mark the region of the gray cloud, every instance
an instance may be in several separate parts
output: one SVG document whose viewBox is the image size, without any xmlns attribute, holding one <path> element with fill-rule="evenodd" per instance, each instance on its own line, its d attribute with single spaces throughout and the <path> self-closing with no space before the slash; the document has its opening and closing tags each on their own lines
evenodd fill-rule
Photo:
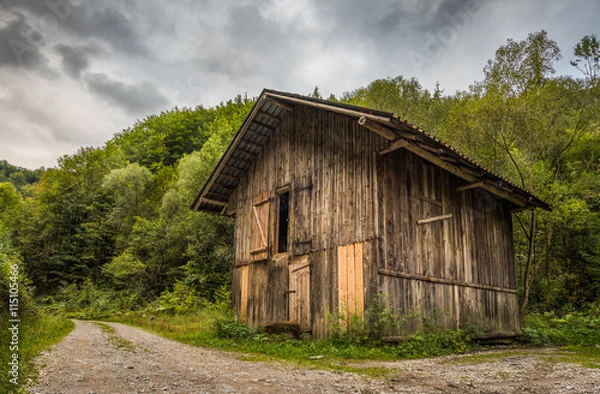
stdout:
<svg viewBox="0 0 600 394">
<path fill-rule="evenodd" d="M 104 74 L 91 74 L 84 76 L 84 80 L 88 88 L 97 95 L 120 107 L 124 108 L 129 112 L 136 114 L 143 114 L 161 109 L 168 105 L 168 101 L 160 92 L 156 86 L 148 82 L 143 82 L 133 85 L 129 85 L 122 82 L 113 80 Z"/>
<path fill-rule="evenodd" d="M 44 37 L 29 25 L 26 18 L 22 15 L 17 13 L 17 14 L 5 14 L 5 18 L 10 15 L 11 19 L 4 22 L 4 26 L 0 27 L 0 65 L 31 68 L 45 67 L 47 63 L 47 59 L 42 52 L 42 48 L 44 44 Z"/>
<path fill-rule="evenodd" d="M 92 47 L 80 46 L 72 46 L 65 44 L 59 44 L 54 47 L 55 51 L 62 56 L 61 64 L 66 73 L 71 77 L 78 78 L 81 76 L 82 72 L 87 70 L 90 65 L 90 56 L 98 53 L 98 50 Z"/>
<path fill-rule="evenodd" d="M 71 0 L 54 0 L 52 1 L 22 1 L 8 2 L 3 6 L 7 11 L 19 13 L 28 20 L 30 25 L 38 25 L 47 31 L 42 33 L 54 33 L 55 28 L 79 38 L 88 38 L 105 42 L 117 51 L 124 51 L 132 55 L 145 56 L 151 56 L 146 44 L 146 37 L 142 32 L 152 27 L 145 24 L 145 19 L 137 15 L 144 16 L 136 2 L 102 1 L 75 3 Z"/>
<path fill-rule="evenodd" d="M 151 52 L 147 49 L 144 36 L 135 29 L 143 27 L 139 22 L 134 21 L 135 8 L 128 9 L 124 8 L 120 9 L 107 7 L 87 12 L 83 12 L 79 13 L 77 18 L 74 18 L 66 24 L 74 33 L 87 37 L 104 39 L 107 42 L 116 50 L 126 52 L 132 55 L 149 56 Z"/>
</svg>

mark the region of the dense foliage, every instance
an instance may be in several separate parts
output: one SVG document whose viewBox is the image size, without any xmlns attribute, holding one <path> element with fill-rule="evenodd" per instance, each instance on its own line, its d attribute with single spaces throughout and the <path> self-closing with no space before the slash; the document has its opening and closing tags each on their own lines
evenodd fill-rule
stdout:
<svg viewBox="0 0 600 394">
<path fill-rule="evenodd" d="M 5 160 L 0 160 L 0 182 L 7 182 L 12 184 L 15 188 L 20 189 L 37 182 L 40 180 L 41 176 L 45 169 L 41 168 L 36 170 L 30 170 L 12 165 Z"/>
<path fill-rule="evenodd" d="M 12 248 L 10 252 L 23 261 L 24 276 L 41 302 L 73 312 L 89 311 L 88 315 L 105 316 L 120 310 L 150 308 L 175 313 L 183 306 L 212 301 L 230 280 L 232 225 L 229 219 L 193 212 L 188 208 L 253 104 L 253 100 L 241 96 L 213 108 L 175 109 L 148 117 L 116 135 L 101 148 L 85 148 L 59 159 L 57 168 L 30 173 L 0 162 L 0 218 Z M 417 80 L 401 76 L 377 80 L 333 100 L 391 111 L 447 142 L 493 171 L 500 173 L 554 205 L 553 212 L 522 212 L 515 215 L 515 240 L 523 311 L 577 310 L 600 301 L 600 85 L 598 78 L 600 54 L 595 36 L 587 36 L 575 45 L 572 64 L 583 72 L 581 78 L 554 76 L 554 64 L 562 54 L 556 43 L 543 31 L 532 33 L 522 41 L 508 40 L 484 67 L 485 78 L 463 91 L 447 96 L 438 85 L 432 93 L 421 86 Z"/>
</svg>

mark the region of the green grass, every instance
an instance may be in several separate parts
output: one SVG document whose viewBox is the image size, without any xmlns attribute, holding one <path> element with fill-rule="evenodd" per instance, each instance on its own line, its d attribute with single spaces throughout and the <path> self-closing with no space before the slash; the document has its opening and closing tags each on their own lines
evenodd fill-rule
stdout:
<svg viewBox="0 0 600 394">
<path fill-rule="evenodd" d="M 579 364 L 587 368 L 591 368 L 600 369 L 600 352 L 598 348 L 594 349 L 592 348 L 588 349 L 579 347 L 565 346 L 560 349 L 560 351 L 549 355 L 542 356 L 543 359 L 554 362 L 561 362 L 575 364 Z"/>
<path fill-rule="evenodd" d="M 251 336 L 244 338 L 222 338 L 216 335 L 211 322 L 216 316 L 209 311 L 195 315 L 164 317 L 124 317 L 119 319 L 120 322 L 142 328 L 148 331 L 170 339 L 196 346 L 208 347 L 238 353 L 238 358 L 242 360 L 268 362 L 288 362 L 308 368 L 355 372 L 374 377 L 385 375 L 389 371 L 384 368 L 359 368 L 352 365 L 356 360 L 375 359 L 393 359 L 395 355 L 391 347 L 376 347 L 358 344 L 341 346 L 334 344 L 330 341 L 316 340 L 299 340 L 289 339 L 252 332 Z M 321 358 L 310 358 L 316 356 L 324 356 Z"/>
<path fill-rule="evenodd" d="M 465 356 L 446 361 L 452 363 L 477 363 L 490 362 L 505 357 L 519 357 L 531 355 L 543 360 L 572 363 L 592 368 L 600 368 L 600 351 L 597 327 L 598 319 L 584 314 L 564 316 L 559 319 L 553 315 L 542 316 L 534 315 L 530 318 L 520 345 L 494 352 L 472 352 L 481 348 L 469 342 L 463 331 L 444 331 L 431 325 L 425 325 L 425 329 L 399 344 L 392 345 L 366 340 L 353 336 L 323 340 L 290 339 L 284 336 L 268 335 L 244 326 L 232 319 L 230 312 L 208 307 L 195 313 L 180 316 L 132 314 L 120 317 L 120 322 L 140 327 L 155 334 L 192 345 L 236 352 L 241 360 L 269 362 L 288 362 L 307 368 L 354 372 L 373 377 L 389 375 L 389 370 L 377 367 L 365 369 L 357 365 L 364 360 L 393 360 L 432 357 L 453 354 L 465 354 Z M 550 353 L 540 346 L 552 345 L 555 349 Z M 540 344 L 540 338 L 547 341 Z M 535 342 L 527 341 L 531 337 Z"/>
<path fill-rule="evenodd" d="M 119 349 L 130 351 L 134 351 L 136 346 L 131 342 L 117 335 L 114 328 L 104 323 L 98 322 L 92 322 L 96 325 L 105 333 L 108 341 L 114 346 Z"/>
<path fill-rule="evenodd" d="M 31 316 L 24 316 L 19 324 L 19 340 L 18 346 L 19 366 L 18 387 L 9 381 L 13 377 L 9 375 L 8 362 L 11 358 L 13 353 L 9 348 L 11 340 L 7 329 L 3 329 L 0 338 L 0 370 L 2 377 L 0 380 L 0 392 L 5 393 L 25 393 L 25 386 L 29 379 L 35 380 L 37 376 L 37 367 L 34 363 L 35 358 L 42 352 L 63 339 L 74 327 L 74 322 L 60 316 L 54 316 L 43 314 Z M 4 317 L 2 326 L 4 327 L 4 322 L 8 322 L 8 318 Z"/>
<path fill-rule="evenodd" d="M 224 314 L 213 308 L 206 308 L 193 315 L 173 316 L 157 315 L 153 316 L 133 315 L 119 317 L 117 321 L 146 329 L 144 330 L 181 342 L 197 346 L 216 348 L 221 350 L 238 352 L 240 359 L 251 361 L 280 362 L 290 362 L 305 368 L 310 368 L 354 372 L 373 377 L 379 377 L 390 373 L 388 369 L 379 367 L 365 368 L 355 366 L 362 360 L 389 360 L 435 356 L 466 351 L 471 348 L 457 332 L 443 332 L 420 333 L 404 343 L 396 345 L 387 345 L 380 342 L 366 341 L 353 337 L 322 340 L 290 339 L 284 335 L 268 335 L 248 328 L 230 318 L 224 318 Z"/>
</svg>

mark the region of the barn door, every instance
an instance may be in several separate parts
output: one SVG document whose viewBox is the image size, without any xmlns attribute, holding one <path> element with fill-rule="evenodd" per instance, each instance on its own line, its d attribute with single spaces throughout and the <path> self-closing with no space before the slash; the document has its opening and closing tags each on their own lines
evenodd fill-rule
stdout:
<svg viewBox="0 0 600 394">
<path fill-rule="evenodd" d="M 289 320 L 299 323 L 303 331 L 310 331 L 311 327 L 310 298 L 310 266 L 308 254 L 295 259 L 289 266 Z"/>
<path fill-rule="evenodd" d="M 363 243 L 357 243 L 343 246 L 338 246 L 338 304 L 339 312 L 345 316 L 346 322 L 350 322 L 352 315 L 364 319 L 364 288 L 363 265 Z"/>
</svg>

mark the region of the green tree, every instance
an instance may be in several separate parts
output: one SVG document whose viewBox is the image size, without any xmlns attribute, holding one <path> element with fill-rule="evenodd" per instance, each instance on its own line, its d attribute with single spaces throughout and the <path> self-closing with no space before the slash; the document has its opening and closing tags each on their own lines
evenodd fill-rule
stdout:
<svg viewBox="0 0 600 394">
<path fill-rule="evenodd" d="M 12 183 L 2 182 L 0 185 L 0 222 L 1 222 L 9 218 L 10 214 L 18 207 L 22 204 L 22 197 L 16 189 Z"/>
<path fill-rule="evenodd" d="M 144 217 L 149 213 L 148 204 L 148 197 L 149 191 L 147 187 L 152 177 L 151 171 L 137 163 L 132 163 L 123 168 L 115 169 L 105 176 L 102 186 L 106 191 L 110 193 L 114 199 L 115 203 L 110 216 L 111 221 L 120 235 L 127 237 L 137 217 Z"/>
<path fill-rule="evenodd" d="M 506 93 L 518 94 L 540 86 L 546 81 L 549 76 L 555 73 L 554 63 L 561 59 L 560 49 L 555 41 L 550 39 L 546 31 L 542 30 L 538 32 L 530 33 L 526 40 L 518 41 L 508 39 L 506 44 L 500 47 L 495 54 L 495 59 L 489 60 L 484 70 L 486 85 L 495 87 Z"/>
<path fill-rule="evenodd" d="M 597 80 L 600 73 L 600 43 L 595 35 L 586 35 L 575 45 L 574 50 L 575 59 L 569 62 L 571 65 L 575 67 L 583 73 L 590 84 L 594 84 Z"/>
</svg>

